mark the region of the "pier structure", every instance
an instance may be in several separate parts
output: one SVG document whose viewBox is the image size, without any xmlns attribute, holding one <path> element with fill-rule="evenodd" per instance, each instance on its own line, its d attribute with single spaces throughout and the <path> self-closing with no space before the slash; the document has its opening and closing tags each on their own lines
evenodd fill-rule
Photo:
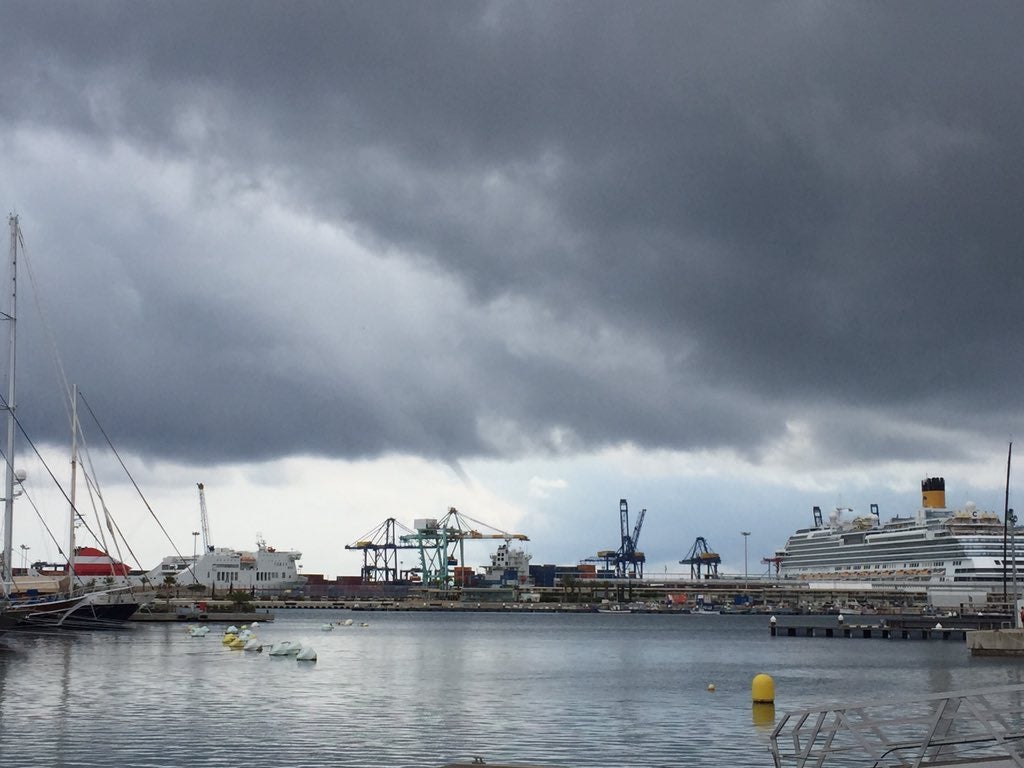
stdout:
<svg viewBox="0 0 1024 768">
<path fill-rule="evenodd" d="M 778 626 L 772 623 L 770 630 L 771 636 L 791 637 L 847 638 L 880 639 L 908 639 L 965 641 L 970 630 L 966 627 L 943 627 L 940 622 L 932 626 L 922 626 L 913 623 L 905 624 L 900 621 L 890 623 L 854 625 L 821 626 L 817 625 L 794 625 Z"/>
</svg>

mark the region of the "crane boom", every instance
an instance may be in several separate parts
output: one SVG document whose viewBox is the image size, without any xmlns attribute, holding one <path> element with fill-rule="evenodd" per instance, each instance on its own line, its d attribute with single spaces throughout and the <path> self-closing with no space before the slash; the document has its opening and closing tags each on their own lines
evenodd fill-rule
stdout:
<svg viewBox="0 0 1024 768">
<path fill-rule="evenodd" d="M 204 551 L 213 551 L 209 529 L 208 518 L 204 489 L 204 483 L 197 483 L 200 503 L 201 523 L 201 528 L 204 545 Z"/>
<path fill-rule="evenodd" d="M 632 547 L 634 551 L 638 545 L 639 536 L 640 534 L 646 512 L 646 508 L 642 508 L 635 525 L 632 536 Z"/>
</svg>

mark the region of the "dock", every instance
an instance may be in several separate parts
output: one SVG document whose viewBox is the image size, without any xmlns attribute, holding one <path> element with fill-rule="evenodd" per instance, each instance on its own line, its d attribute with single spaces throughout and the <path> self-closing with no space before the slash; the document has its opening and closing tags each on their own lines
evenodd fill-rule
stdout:
<svg viewBox="0 0 1024 768">
<path fill-rule="evenodd" d="M 844 625 L 830 626 L 771 626 L 770 631 L 772 636 L 795 637 L 850 638 L 875 639 L 915 639 L 930 640 L 935 639 L 965 641 L 969 629 L 961 627 L 911 627 L 880 625 Z"/>
<path fill-rule="evenodd" d="M 993 656 L 1016 657 L 1024 656 L 1024 629 L 1011 628 L 1003 629 L 979 630 L 970 633 L 967 639 L 968 647 L 972 656 Z"/>
</svg>

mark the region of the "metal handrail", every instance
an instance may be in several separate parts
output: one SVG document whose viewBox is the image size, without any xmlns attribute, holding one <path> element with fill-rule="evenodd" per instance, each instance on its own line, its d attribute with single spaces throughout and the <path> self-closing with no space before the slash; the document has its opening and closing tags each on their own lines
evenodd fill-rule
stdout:
<svg viewBox="0 0 1024 768">
<path fill-rule="evenodd" d="M 1024 768 L 1024 684 L 997 688 L 936 694 L 909 699 L 833 705 L 823 709 L 800 711 L 784 714 L 771 735 L 770 748 L 776 768 L 795 768 L 855 766 L 878 768 L 920 768 L 924 766 L 992 766 Z"/>
</svg>

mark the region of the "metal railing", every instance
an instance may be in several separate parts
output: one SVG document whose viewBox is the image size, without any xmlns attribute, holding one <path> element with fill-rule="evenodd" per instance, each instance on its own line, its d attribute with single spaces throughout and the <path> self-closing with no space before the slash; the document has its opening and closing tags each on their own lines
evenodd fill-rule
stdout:
<svg viewBox="0 0 1024 768">
<path fill-rule="evenodd" d="M 776 768 L 795 768 L 855 766 L 867 768 L 916 768 L 923 766 L 971 766 L 1024 768 L 1024 685 L 930 695 L 907 700 L 834 705 L 826 709 L 785 713 L 772 733 L 770 748 Z"/>
</svg>

